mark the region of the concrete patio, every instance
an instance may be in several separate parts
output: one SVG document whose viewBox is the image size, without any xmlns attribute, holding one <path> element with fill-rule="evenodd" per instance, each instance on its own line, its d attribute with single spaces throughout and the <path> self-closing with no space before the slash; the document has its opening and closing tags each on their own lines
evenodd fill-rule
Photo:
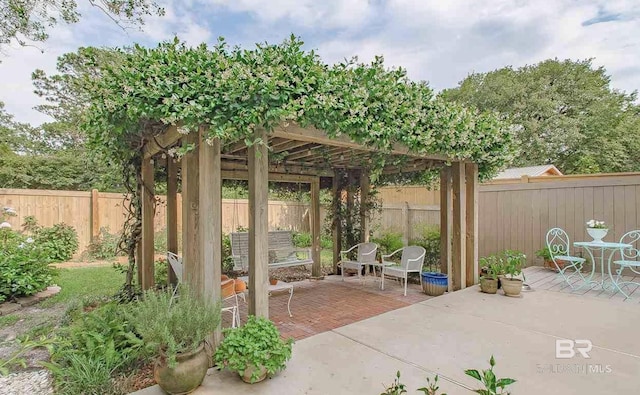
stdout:
<svg viewBox="0 0 640 395">
<path fill-rule="evenodd" d="M 640 385 L 640 343 L 637 336 L 640 325 L 638 294 L 626 301 L 619 297 L 591 291 L 571 293 L 556 278 L 555 273 L 539 268 L 528 268 L 525 272 L 533 290 L 525 293 L 521 299 L 480 293 L 477 286 L 400 308 L 297 341 L 294 347 L 293 357 L 285 371 L 259 384 L 245 385 L 236 374 L 211 370 L 204 383 L 194 394 L 379 394 L 392 380 L 399 369 L 411 395 L 426 382 L 424 378 L 439 374 L 441 390 L 450 395 L 471 393 L 470 389 L 480 388 L 474 380 L 464 375 L 464 368 L 488 368 L 488 359 L 493 354 L 497 360 L 496 375 L 518 380 L 511 388 L 513 394 L 636 394 Z M 555 339 L 586 339 L 594 343 L 589 358 L 555 359 Z M 139 391 L 140 395 L 162 394 L 158 386 Z"/>
</svg>

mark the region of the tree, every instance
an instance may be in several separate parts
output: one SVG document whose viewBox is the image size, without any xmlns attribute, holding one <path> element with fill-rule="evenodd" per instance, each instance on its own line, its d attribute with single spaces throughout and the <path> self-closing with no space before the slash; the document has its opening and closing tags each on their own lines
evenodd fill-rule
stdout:
<svg viewBox="0 0 640 395">
<path fill-rule="evenodd" d="M 640 108 L 635 104 L 636 92 L 629 94 L 610 88 L 610 78 L 603 67 L 593 68 L 591 60 L 575 61 L 554 59 L 516 69 L 508 67 L 486 73 L 471 74 L 455 88 L 443 91 L 440 96 L 447 100 L 474 106 L 484 111 L 490 110 L 499 112 L 514 125 L 522 154 L 513 163 L 522 166 L 552 163 L 567 173 L 582 173 L 636 171 L 640 170 L 639 152 L 640 130 Z"/>
<path fill-rule="evenodd" d="M 78 22 L 81 16 L 76 1 L 66 0 L 0 0 L 0 49 L 14 40 L 23 46 L 45 41 L 49 38 L 47 31 L 59 23 L 65 23 L 70 24 Z M 87 0 L 88 4 L 100 10 L 117 25 L 125 29 L 144 25 L 144 17 L 150 15 L 164 15 L 164 9 L 152 0 Z"/>
</svg>

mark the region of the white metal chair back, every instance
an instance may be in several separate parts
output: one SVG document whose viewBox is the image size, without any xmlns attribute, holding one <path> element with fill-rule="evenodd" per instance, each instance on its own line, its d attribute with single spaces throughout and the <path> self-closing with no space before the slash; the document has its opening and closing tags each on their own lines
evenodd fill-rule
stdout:
<svg viewBox="0 0 640 395">
<path fill-rule="evenodd" d="M 425 248 L 418 246 L 408 246 L 403 248 L 402 252 L 401 261 L 401 267 L 409 271 L 420 271 L 423 265 L 426 252 Z"/>
<path fill-rule="evenodd" d="M 622 260 L 629 260 L 631 261 L 640 259 L 640 230 L 634 230 L 628 232 L 620 238 L 620 243 L 625 244 L 629 244 L 634 247 L 626 249 L 621 249 Z"/>
<path fill-rule="evenodd" d="M 559 228 L 552 228 L 547 232 L 546 239 L 547 246 L 551 254 L 552 258 L 559 255 L 568 255 L 569 251 L 570 244 L 570 240 L 568 235 L 563 229 Z"/>
<path fill-rule="evenodd" d="M 171 252 L 167 252 L 167 259 L 177 278 L 178 282 L 182 282 L 183 272 L 183 268 L 182 259 L 176 254 Z"/>
<path fill-rule="evenodd" d="M 362 243 L 358 244 L 357 253 L 357 262 L 362 263 L 376 262 L 376 253 L 378 246 L 374 243 L 369 242 L 367 243 Z"/>
</svg>

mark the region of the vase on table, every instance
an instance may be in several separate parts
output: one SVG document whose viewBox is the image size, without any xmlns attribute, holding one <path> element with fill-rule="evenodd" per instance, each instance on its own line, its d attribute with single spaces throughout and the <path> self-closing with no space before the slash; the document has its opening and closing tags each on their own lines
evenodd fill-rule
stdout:
<svg viewBox="0 0 640 395">
<path fill-rule="evenodd" d="M 603 238 L 607 235 L 608 231 L 608 229 L 604 228 L 587 228 L 587 233 L 593 238 L 593 242 L 598 243 L 603 243 Z"/>
</svg>

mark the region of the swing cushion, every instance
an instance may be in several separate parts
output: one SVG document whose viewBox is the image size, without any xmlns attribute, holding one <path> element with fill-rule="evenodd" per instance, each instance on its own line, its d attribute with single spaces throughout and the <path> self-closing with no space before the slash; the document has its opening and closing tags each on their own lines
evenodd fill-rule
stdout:
<svg viewBox="0 0 640 395">
<path fill-rule="evenodd" d="M 287 267 L 313 264 L 311 249 L 298 249 L 293 244 L 292 235 L 291 231 L 270 231 L 268 234 L 269 252 L 268 267 L 273 268 Z M 235 232 L 230 234 L 231 243 L 232 257 L 234 264 L 234 270 L 239 271 L 248 271 L 250 263 L 248 259 L 249 249 L 249 239 L 248 232 Z"/>
</svg>

